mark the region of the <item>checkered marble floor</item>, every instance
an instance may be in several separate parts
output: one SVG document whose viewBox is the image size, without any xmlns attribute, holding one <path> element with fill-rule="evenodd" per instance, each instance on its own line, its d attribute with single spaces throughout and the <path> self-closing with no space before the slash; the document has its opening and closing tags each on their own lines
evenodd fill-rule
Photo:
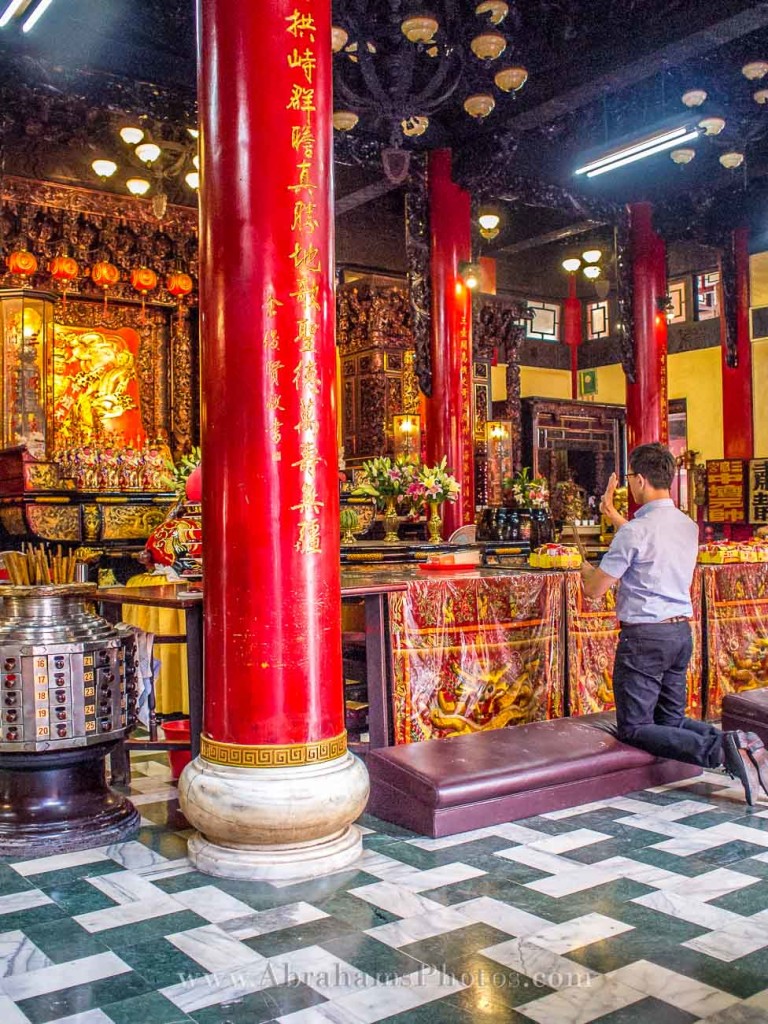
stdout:
<svg viewBox="0 0 768 1024">
<path fill-rule="evenodd" d="M 476 1021 L 503 1024 L 651 1024 L 755 1024 L 768 1021 L 768 799 L 750 811 L 739 799 L 739 789 L 719 774 L 440 840 L 425 839 L 373 819 L 364 819 L 366 850 L 356 869 L 307 884 L 280 886 L 216 880 L 195 871 L 184 857 L 187 832 L 166 763 L 149 755 L 134 760 L 132 798 L 144 816 L 137 840 L 77 853 L 0 864 L 0 1023 L 5 1024 L 170 1024 L 181 1021 L 202 1024 L 373 1024 L 468 1024 Z"/>
</svg>

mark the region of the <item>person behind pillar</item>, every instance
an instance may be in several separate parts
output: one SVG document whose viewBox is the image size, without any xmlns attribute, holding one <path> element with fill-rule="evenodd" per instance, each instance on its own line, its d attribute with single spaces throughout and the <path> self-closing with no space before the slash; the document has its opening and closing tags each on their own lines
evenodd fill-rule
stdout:
<svg viewBox="0 0 768 1024">
<path fill-rule="evenodd" d="M 616 608 L 621 630 L 613 670 L 613 686 L 619 739 L 654 755 L 712 768 L 722 767 L 743 784 L 746 801 L 752 806 L 759 783 L 768 795 L 768 754 L 756 733 L 738 731 L 722 732 L 711 724 L 686 717 L 687 671 L 692 651 L 690 589 L 698 552 L 698 528 L 692 520 L 676 508 L 669 494 L 676 469 L 674 456 L 662 443 L 637 446 L 629 456 L 628 486 L 638 509 L 628 521 L 614 507 L 613 500 L 618 481 L 613 473 L 599 507 L 617 531 L 598 568 L 585 562 L 581 570 L 585 596 L 598 599 L 618 582 Z"/>
</svg>

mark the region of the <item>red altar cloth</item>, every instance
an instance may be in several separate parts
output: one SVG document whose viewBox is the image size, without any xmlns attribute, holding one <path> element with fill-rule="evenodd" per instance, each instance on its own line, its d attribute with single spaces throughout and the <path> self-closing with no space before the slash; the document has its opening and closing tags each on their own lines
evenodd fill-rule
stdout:
<svg viewBox="0 0 768 1024">
<path fill-rule="evenodd" d="M 560 716 L 564 713 L 563 635 L 563 573 L 552 572 L 493 575 L 480 572 L 467 577 L 411 579 L 405 592 L 389 595 L 393 670 L 395 743 L 406 743 L 467 733 Z"/>
<path fill-rule="evenodd" d="M 734 564 L 702 567 L 707 630 L 708 695 L 706 709 L 707 719 L 720 718 L 723 697 L 727 694 L 768 685 L 768 563 L 738 563 Z"/>
<path fill-rule="evenodd" d="M 601 600 L 585 599 L 579 573 L 568 572 L 565 581 L 567 609 L 566 615 L 568 635 L 568 705 L 571 716 L 615 709 L 612 682 L 613 663 L 619 632 L 615 611 L 615 595 L 613 587 Z M 702 718 L 702 586 L 701 571 L 696 567 L 691 590 L 694 618 L 692 623 L 693 649 L 687 680 L 687 714 L 691 717 Z"/>
</svg>

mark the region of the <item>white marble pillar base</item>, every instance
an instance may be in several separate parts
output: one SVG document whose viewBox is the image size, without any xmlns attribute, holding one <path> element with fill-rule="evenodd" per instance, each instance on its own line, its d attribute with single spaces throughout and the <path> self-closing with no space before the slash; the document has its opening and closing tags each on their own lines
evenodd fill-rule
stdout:
<svg viewBox="0 0 768 1024">
<path fill-rule="evenodd" d="M 361 761 L 348 752 L 342 757 L 315 765 L 273 769 L 235 768 L 216 764 L 199 757 L 185 768 L 178 787 L 182 812 L 198 833 L 189 840 L 188 855 L 199 871 L 220 877 L 270 881 L 299 881 L 342 870 L 352 865 L 362 852 L 361 831 L 352 824 L 362 812 L 368 799 L 368 775 Z"/>
</svg>

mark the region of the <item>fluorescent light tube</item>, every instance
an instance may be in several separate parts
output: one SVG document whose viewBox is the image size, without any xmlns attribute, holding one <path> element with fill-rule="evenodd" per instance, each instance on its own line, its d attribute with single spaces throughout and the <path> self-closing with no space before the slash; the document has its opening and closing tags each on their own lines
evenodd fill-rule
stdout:
<svg viewBox="0 0 768 1024">
<path fill-rule="evenodd" d="M 4 28 L 11 20 L 24 3 L 26 0 L 11 0 L 0 18 L 0 28 Z"/>
<path fill-rule="evenodd" d="M 625 156 L 610 163 L 587 172 L 587 177 L 591 178 L 637 161 L 644 158 L 664 151 L 683 143 L 696 140 L 699 136 L 699 131 L 695 129 L 689 131 L 683 136 L 665 140 L 648 149 Z"/>
<path fill-rule="evenodd" d="M 655 132 L 649 136 L 620 147 L 600 157 L 577 169 L 574 173 L 575 175 L 586 174 L 606 164 L 613 164 L 617 159 L 643 152 L 667 140 L 678 141 L 691 129 L 687 126 L 680 126 L 675 128 Z"/>
<path fill-rule="evenodd" d="M 23 24 L 22 30 L 25 34 L 30 31 L 45 12 L 54 0 L 40 0 L 38 5 Z"/>
</svg>

